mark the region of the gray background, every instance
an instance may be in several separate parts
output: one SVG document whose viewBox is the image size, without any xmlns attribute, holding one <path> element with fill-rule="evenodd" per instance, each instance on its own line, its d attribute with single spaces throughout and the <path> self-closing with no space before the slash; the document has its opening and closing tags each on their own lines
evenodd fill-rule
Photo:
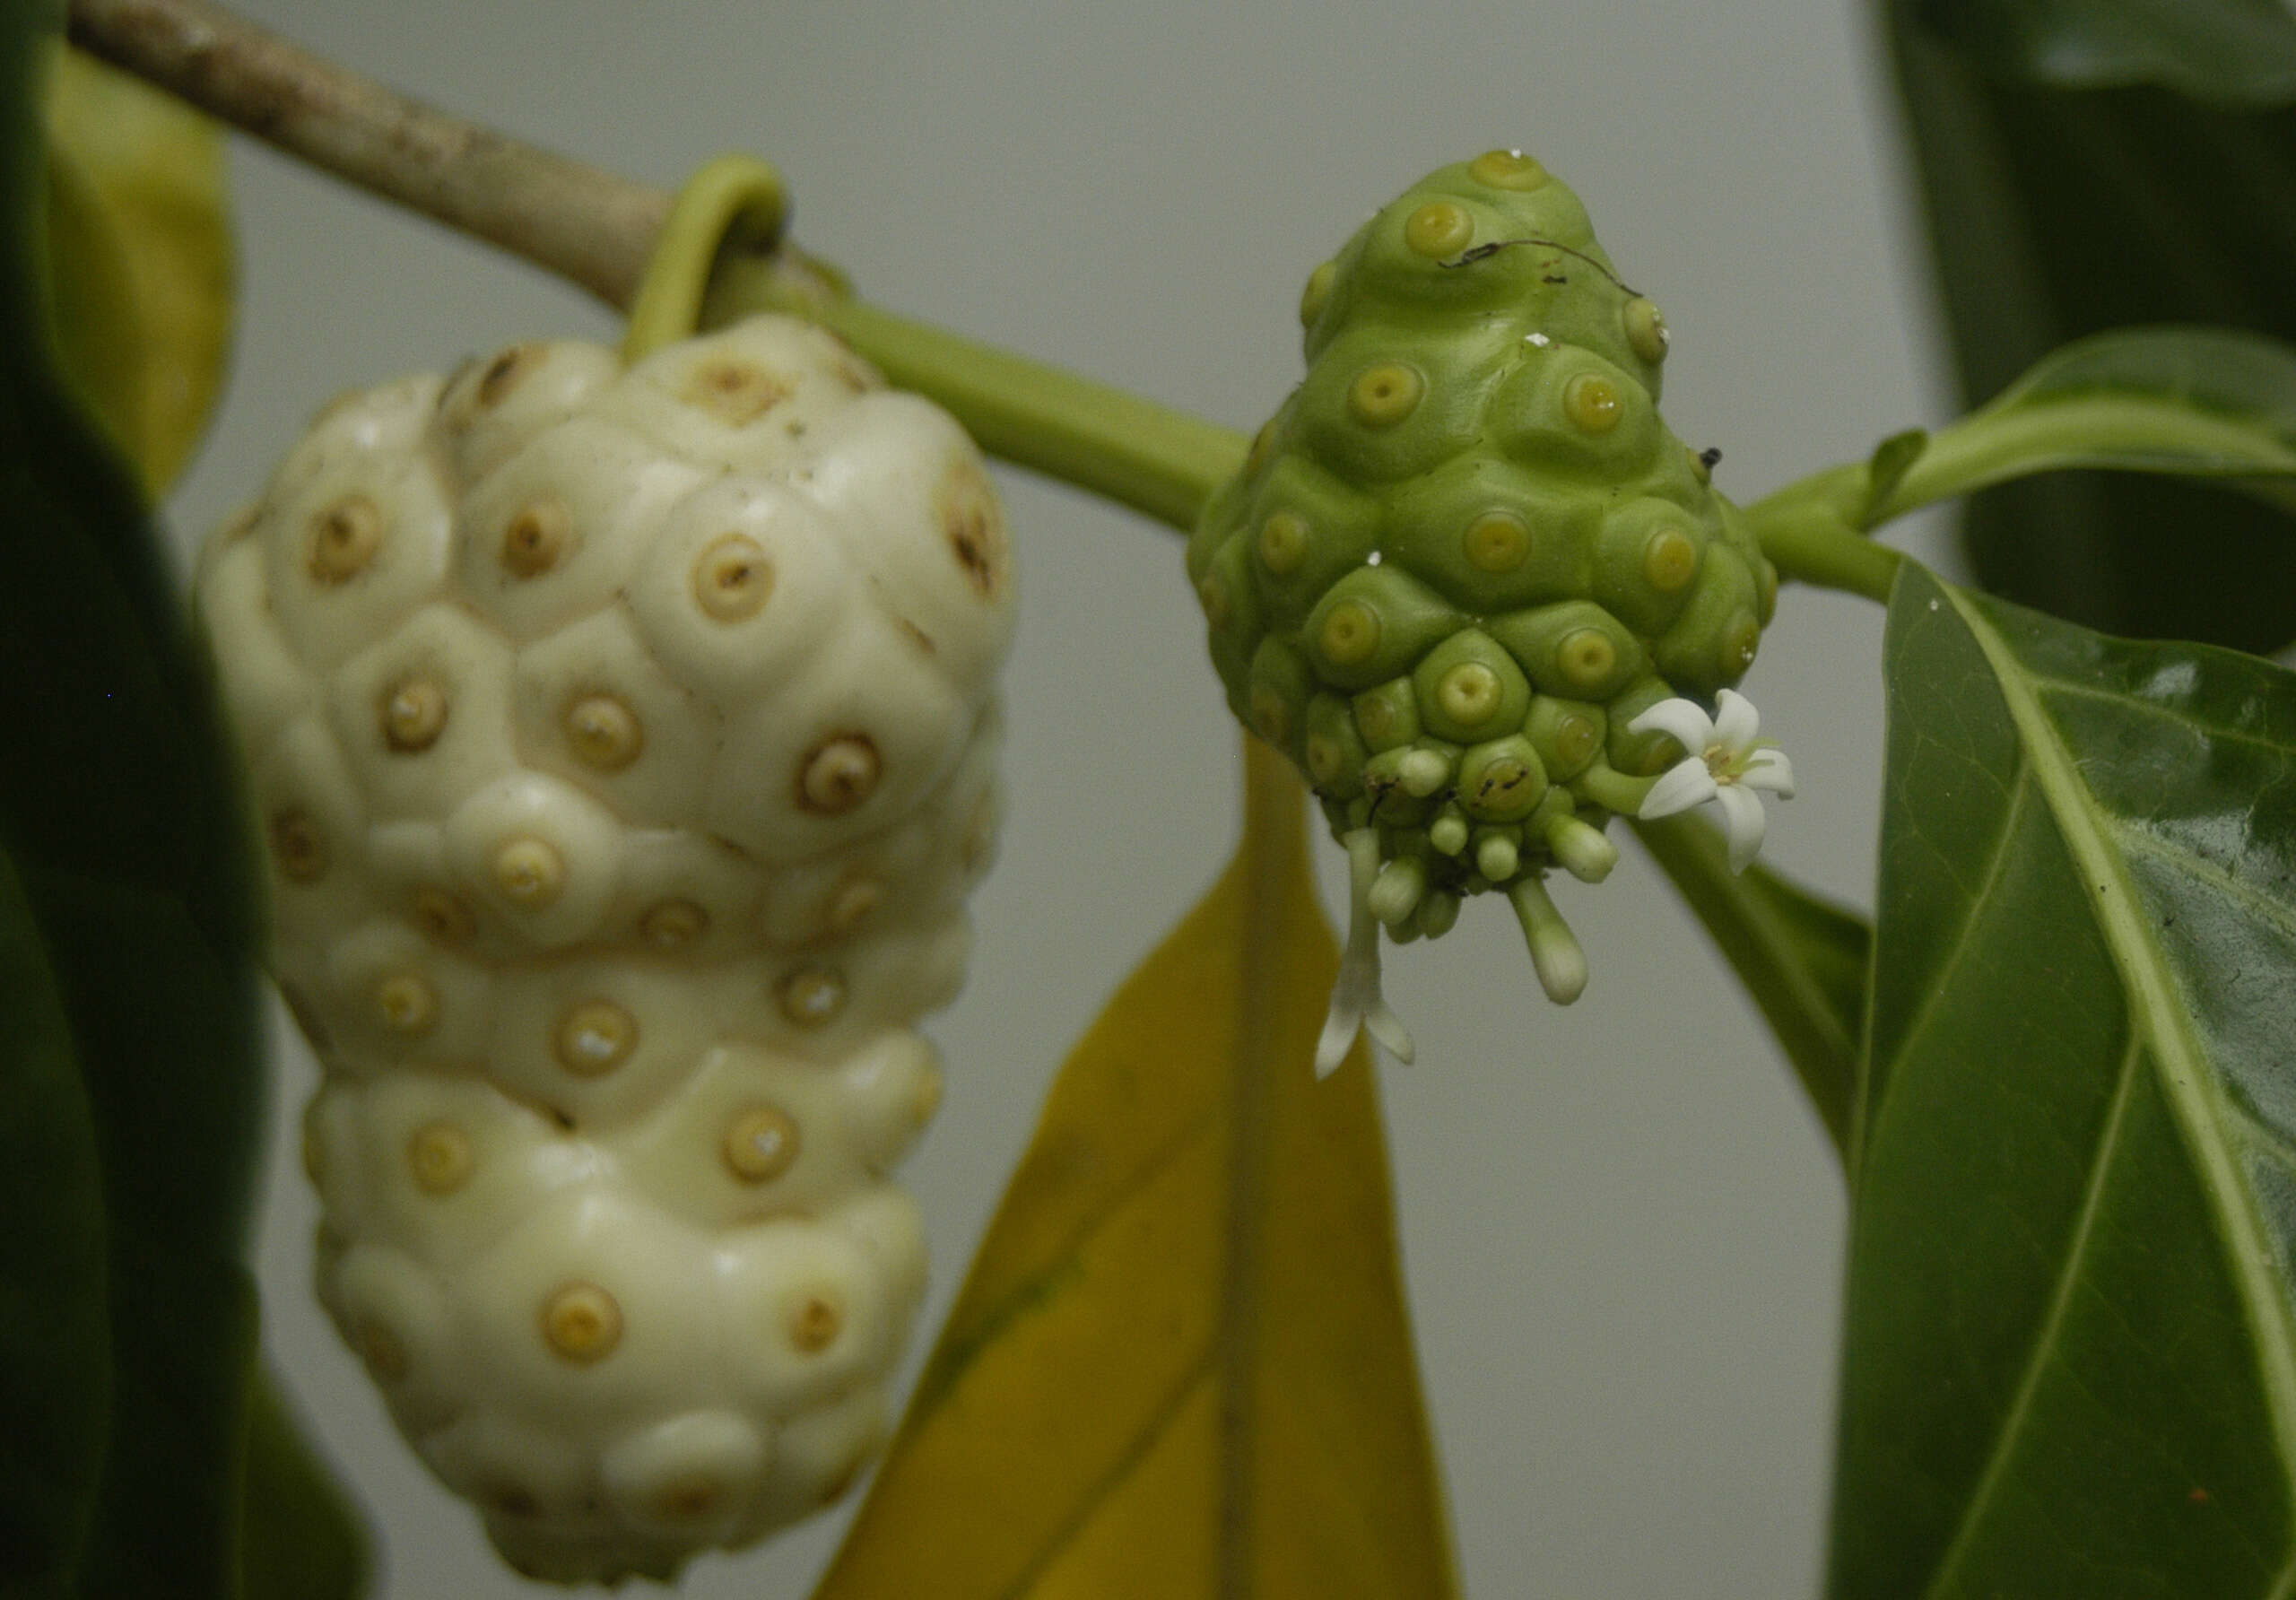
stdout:
<svg viewBox="0 0 2296 1600">
<path fill-rule="evenodd" d="M 796 196 L 798 236 L 884 304 L 1249 430 L 1300 376 L 1294 305 L 1303 274 L 1372 210 L 1429 168 L 1500 144 L 1527 147 L 1580 191 L 1614 260 L 1664 307 L 1675 335 L 1665 411 L 1683 438 L 1726 449 L 1719 483 L 1743 500 L 1944 412 L 1929 293 L 1876 41 L 1851 0 L 1647 0 L 1335 8 L 1245 0 L 1118 5 L 1018 0 L 926 9 L 881 0 L 782 9 L 711 3 L 260 0 L 246 9 L 324 52 L 542 142 L 665 186 L 722 148 L 751 148 L 779 163 Z M 1389 952 L 1389 993 L 1419 1039 L 1419 1065 L 1384 1069 L 1412 1304 L 1469 1592 L 1492 1596 L 1813 1594 L 1822 1536 L 1844 1202 L 1832 1157 L 1758 1022 L 1655 872 L 1632 851 L 1609 884 L 1560 895 L 1592 957 L 1593 986 L 1568 1012 L 1539 997 L 1509 916 L 1478 903 L 1440 944 Z M 978 952 L 964 998 L 931 1026 L 951 1065 L 945 1107 L 906 1174 L 930 1216 L 935 1285 L 910 1368 L 946 1305 L 1058 1061 L 1115 983 L 1205 888 L 1231 843 L 1238 764 L 1174 537 L 1072 491 L 1004 473 L 1024 561 L 1022 633 L 1008 679 L 1010 808 L 1002 865 L 977 900 Z M 170 509 L 185 547 L 254 489 L 314 409 L 336 392 L 539 335 L 613 335 L 606 315 L 571 291 L 242 143 L 236 149 L 246 301 L 231 387 L 215 434 Z M 493 1561 L 473 1517 L 426 1477 L 308 1295 L 310 1201 L 283 1139 L 260 1248 L 270 1345 L 382 1527 L 390 1596 L 527 1593 Z M 1773 817 L 1771 861 L 1846 899 L 1869 899 L 1882 743 L 1878 611 L 1864 603 L 1790 588 L 1747 688 L 1796 762 L 1803 795 Z M 802 1596 L 842 1526 L 841 1513 L 690 1572 L 694 1596 Z M 315 1069 L 287 1046 L 279 1120 L 289 1127 Z"/>
</svg>

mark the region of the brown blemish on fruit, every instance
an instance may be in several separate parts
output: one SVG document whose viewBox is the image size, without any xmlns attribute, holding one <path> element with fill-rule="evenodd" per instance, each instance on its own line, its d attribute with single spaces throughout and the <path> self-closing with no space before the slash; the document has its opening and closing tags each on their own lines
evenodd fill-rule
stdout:
<svg viewBox="0 0 2296 1600">
<path fill-rule="evenodd" d="M 622 1336 L 623 1320 L 617 1300 L 606 1290 L 592 1283 L 576 1282 L 561 1286 L 546 1300 L 540 1315 L 542 1335 L 552 1351 L 564 1360 L 580 1365 L 590 1365 L 612 1353 Z"/>
<path fill-rule="evenodd" d="M 778 1105 L 757 1105 L 737 1111 L 727 1125 L 721 1148 L 722 1158 L 735 1178 L 746 1184 L 758 1185 L 771 1181 L 785 1173 L 797 1158 L 801 1135 L 796 1121 Z"/>
<path fill-rule="evenodd" d="M 721 535 L 704 549 L 694 566 L 693 587 L 697 604 L 708 616 L 720 622 L 734 622 L 752 617 L 762 608 L 775 587 L 775 570 L 762 546 L 744 533 L 733 532 Z"/>
<path fill-rule="evenodd" d="M 515 514 L 504 528 L 498 553 L 501 565 L 513 575 L 521 578 L 539 576 L 557 565 L 566 552 L 572 537 L 572 517 L 562 500 L 552 495 L 543 495 Z"/>
<path fill-rule="evenodd" d="M 538 362 L 543 353 L 542 346 L 531 343 L 519 343 L 504 349 L 492 358 L 474 387 L 474 396 L 478 406 L 489 408 L 498 405 Z"/>
<path fill-rule="evenodd" d="M 680 392 L 681 399 L 733 427 L 744 426 L 764 415 L 792 393 L 792 385 L 754 364 L 727 357 L 707 361 L 691 370 Z"/>
<path fill-rule="evenodd" d="M 355 494 L 342 498 L 317 512 L 311 520 L 308 570 L 314 579 L 325 586 L 339 585 L 356 577 L 371 564 L 380 547 L 386 529 L 385 516 L 370 498 Z"/>
<path fill-rule="evenodd" d="M 379 1382 L 393 1383 L 405 1377 L 410 1365 L 404 1343 L 391 1330 L 378 1322 L 370 1320 L 361 1325 L 358 1341 L 359 1354 L 370 1374 Z"/>
<path fill-rule="evenodd" d="M 469 1136 L 461 1129 L 447 1122 L 433 1122 L 416 1130 L 409 1138 L 405 1154 L 408 1166 L 414 1185 L 428 1196 L 441 1196 L 454 1193 L 466 1183 L 474 1167 L 474 1154 Z"/>
<path fill-rule="evenodd" d="M 937 657 L 937 646 L 932 638 L 912 621 L 904 617 L 896 617 L 895 622 L 897 626 L 907 639 L 926 657 Z"/>
<path fill-rule="evenodd" d="M 707 1516 L 718 1507 L 722 1498 L 721 1488 L 713 1479 L 696 1474 L 681 1477 L 660 1488 L 652 1499 L 651 1507 L 655 1515 L 665 1520 L 690 1521 Z"/>
<path fill-rule="evenodd" d="M 268 825 L 267 835 L 272 853 L 283 876 L 297 883 L 311 883 L 325 875 L 329 864 L 326 841 L 317 826 L 307 812 L 300 808 L 288 808 L 274 814 Z"/>
<path fill-rule="evenodd" d="M 1009 537 L 996 494 L 982 470 L 971 460 L 961 457 L 952 463 L 935 491 L 935 513 L 947 542 L 972 588 L 984 600 L 996 597 L 1003 587 L 1009 561 Z"/>
<path fill-rule="evenodd" d="M 816 743 L 800 761 L 794 796 L 798 809 L 817 815 L 832 816 L 848 813 L 866 801 L 876 787 L 882 774 L 882 761 L 874 743 L 865 734 L 848 732 L 832 735 Z"/>
<path fill-rule="evenodd" d="M 584 695 L 569 704 L 561 723 L 573 755 L 585 765 L 600 771 L 618 771 L 630 766 L 644 749 L 644 726 L 627 702 L 608 692 Z"/>
</svg>

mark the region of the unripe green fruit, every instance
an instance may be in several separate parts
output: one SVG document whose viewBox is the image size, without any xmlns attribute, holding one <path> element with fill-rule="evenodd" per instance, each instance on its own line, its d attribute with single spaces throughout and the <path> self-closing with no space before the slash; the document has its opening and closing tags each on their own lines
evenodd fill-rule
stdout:
<svg viewBox="0 0 2296 1600">
<path fill-rule="evenodd" d="M 1709 464 L 1668 430 L 1657 406 L 1670 337 L 1658 306 L 1618 277 L 1575 195 L 1529 156 L 1499 150 L 1432 173 L 1381 211 L 1310 276 L 1300 301 L 1308 375 L 1254 443 L 1243 472 L 1213 496 L 1189 545 L 1188 570 L 1205 601 L 1214 662 L 1239 716 L 1300 763 L 1335 832 L 1379 830 L 1378 918 L 1396 938 L 1444 932 L 1461 895 L 1505 885 L 1566 990 L 1552 911 L 1534 881 L 1558 865 L 1591 882 L 1608 870 L 1607 808 L 1678 752 L 1665 735 L 1628 730 L 1640 711 L 1676 693 L 1707 701 L 1744 675 L 1775 603 L 1776 577 L 1742 515 L 1709 485 Z"/>
</svg>

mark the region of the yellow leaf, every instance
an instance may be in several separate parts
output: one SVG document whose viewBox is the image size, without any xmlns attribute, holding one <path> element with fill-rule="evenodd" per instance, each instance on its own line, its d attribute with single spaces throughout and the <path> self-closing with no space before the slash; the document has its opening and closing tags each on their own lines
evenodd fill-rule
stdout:
<svg viewBox="0 0 2296 1600">
<path fill-rule="evenodd" d="M 230 335 L 233 271 L 222 136 L 213 123 L 173 99 L 75 51 L 58 47 L 50 57 L 45 109 L 48 132 L 46 206 L 51 344 L 65 380 L 154 499 L 174 481 L 203 433 L 220 389 Z"/>
<path fill-rule="evenodd" d="M 1373 1074 L 1361 1050 L 1323 1083 L 1310 1066 L 1338 955 L 1309 881 L 1300 789 L 1279 757 L 1248 741 L 1246 838 L 1218 885 L 1119 991 L 1065 1065 L 942 1335 L 890 1456 L 815 1600 L 1429 1600 L 1455 1594 L 1448 1533 L 1400 1286 L 1385 1146 Z"/>
</svg>

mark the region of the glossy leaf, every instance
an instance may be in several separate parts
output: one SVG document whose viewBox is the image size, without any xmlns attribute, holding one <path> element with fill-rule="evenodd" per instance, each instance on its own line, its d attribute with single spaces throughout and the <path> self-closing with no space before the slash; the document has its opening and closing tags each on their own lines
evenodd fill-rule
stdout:
<svg viewBox="0 0 2296 1600">
<path fill-rule="evenodd" d="M 2296 675 L 2251 657 L 2199 647 L 2123 642 L 1944 586 L 1909 561 L 1900 579 L 1886 637 L 1890 727 L 1869 1055 L 1856 1178 L 1831 1582 L 1838 1597 L 2285 1596 L 2296 1579 Z"/>
<path fill-rule="evenodd" d="M 2152 83 L 2202 100 L 2234 105 L 2279 105 L 2296 99 L 2296 20 L 2278 0 L 1919 0 L 1923 21 L 1998 74 L 2076 89 Z"/>
<path fill-rule="evenodd" d="M 2110 327 L 2155 324 L 2215 325 L 2296 341 L 2296 109 L 2222 109 L 2157 85 L 2077 90 L 2012 74 L 2014 64 L 1964 48 L 1925 23 L 1922 0 L 1881 0 L 1915 154 L 1964 404 L 1986 402 L 2058 345 Z M 2003 485 L 1979 497 L 1964 516 L 1963 542 L 1980 582 L 2008 597 L 2114 633 L 2196 639 L 2265 651 L 2296 639 L 2296 525 L 2286 513 L 2213 484 L 2083 471 Z M 2156 7 L 2111 6 L 2131 29 L 2170 10 L 2194 15 L 2224 9 L 2213 0 L 2163 0 Z M 2034 1 L 1988 0 L 1992 9 L 2039 15 Z"/>
<path fill-rule="evenodd" d="M 93 1124 L 45 947 L 9 856 L 0 848 L 0 1594 L 48 1596 L 68 1592 L 96 1491 L 109 1396 L 100 1185 Z"/>
<path fill-rule="evenodd" d="M 224 144 L 216 126 L 172 98 L 75 51 L 57 48 L 50 59 L 45 109 L 48 133 L 46 216 L 51 323 L 58 364 L 74 393 L 91 411 L 117 450 L 137 467 L 147 495 L 155 499 L 178 475 L 202 435 L 219 393 L 230 341 L 234 257 L 226 207 Z"/>
<path fill-rule="evenodd" d="M 1705 926 L 1772 1029 L 1838 1153 L 1847 1152 L 1853 1112 L 1871 931 L 1866 918 L 1808 892 L 1757 864 L 1740 874 L 1729 870 L 1726 843 L 1718 830 L 1692 816 L 1633 823 L 1634 830 Z"/>
<path fill-rule="evenodd" d="M 0 778 L 0 835 L 13 857 L 69 1027 L 101 1172 L 109 1341 L 88 1341 L 79 1359 L 105 1370 L 111 1402 L 78 1570 L 79 1591 L 95 1595 L 223 1596 L 237 1587 L 241 1451 L 255 1335 L 254 1291 L 241 1260 L 265 1099 L 252 993 L 257 922 L 242 822 L 218 716 L 135 484 L 85 423 L 51 368 L 38 211 L 43 163 L 36 74 L 63 8 L 45 2 L 0 11 L 0 681 L 13 685 Z"/>
<path fill-rule="evenodd" d="M 315 1452 L 275 1374 L 258 1369 L 251 1398 L 242 1495 L 241 1600 L 354 1600 L 368 1590 L 370 1554 L 361 1518 Z"/>
<path fill-rule="evenodd" d="M 1361 1047 L 1328 1082 L 1310 1068 L 1337 955 L 1308 875 L 1301 793 L 1280 758 L 1249 742 L 1246 839 L 1215 889 L 1125 985 L 1065 1065 L 938 1343 L 890 1457 L 816 1600 L 1090 1600 L 1128 1596 L 1178 1600 L 1248 1596 L 1408 1600 L 1454 1594 L 1447 1531 L 1402 1296 L 1376 1081 Z"/>
</svg>

